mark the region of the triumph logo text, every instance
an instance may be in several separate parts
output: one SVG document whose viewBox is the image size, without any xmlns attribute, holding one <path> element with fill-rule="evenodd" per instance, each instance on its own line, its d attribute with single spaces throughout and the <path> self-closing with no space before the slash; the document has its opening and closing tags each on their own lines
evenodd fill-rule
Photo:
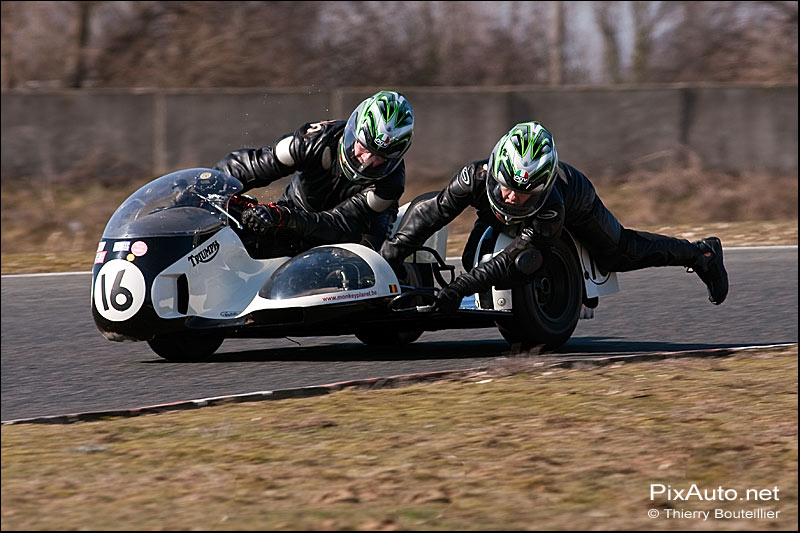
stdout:
<svg viewBox="0 0 800 533">
<path fill-rule="evenodd" d="M 214 259 L 218 252 L 220 248 L 219 242 L 215 240 L 205 248 L 198 253 L 197 254 L 189 255 L 188 258 L 194 268 L 196 266 L 200 263 L 206 263 Z"/>
</svg>

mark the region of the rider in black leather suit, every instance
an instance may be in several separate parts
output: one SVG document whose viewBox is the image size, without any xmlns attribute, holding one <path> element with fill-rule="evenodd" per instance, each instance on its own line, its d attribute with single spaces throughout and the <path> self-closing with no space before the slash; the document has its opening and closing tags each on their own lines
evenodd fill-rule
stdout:
<svg viewBox="0 0 800 533">
<path fill-rule="evenodd" d="M 230 153 L 215 165 L 214 169 L 228 173 L 244 183 L 244 191 L 265 186 L 283 177 L 296 173 L 276 203 L 243 205 L 242 221 L 247 228 L 260 236 L 260 241 L 279 241 L 293 252 L 298 252 L 320 244 L 355 242 L 379 249 L 396 217 L 400 198 L 405 187 L 405 167 L 402 159 L 411 144 L 414 120 L 412 107 L 401 94 L 393 91 L 380 91 L 362 102 L 351 115 L 348 121 L 327 121 L 305 124 L 292 133 L 279 138 L 274 147 L 267 146 L 256 149 L 241 149 Z"/>
<path fill-rule="evenodd" d="M 443 311 L 455 311 L 464 296 L 485 290 L 494 285 L 507 285 L 521 282 L 541 264 L 541 257 L 535 258 L 535 250 L 559 238 L 563 226 L 587 247 L 602 270 L 619 272 L 659 266 L 683 266 L 693 269 L 707 285 L 711 303 L 721 304 L 727 296 L 728 280 L 722 259 L 722 247 L 718 238 L 710 237 L 696 242 L 625 228 L 603 204 L 590 181 L 574 167 L 559 161 L 551 134 L 538 121 L 516 124 L 496 145 L 490 158 L 470 163 L 463 167 L 440 193 L 415 202 L 408 209 L 395 235 L 382 246 L 381 254 L 402 277 L 403 269 L 398 267 L 401 261 L 425 242 L 427 238 L 450 222 L 469 206 L 477 208 L 477 219 L 462 256 L 463 267 L 468 270 L 440 292 L 435 307 Z M 472 268 L 478 240 L 489 225 L 498 229 L 514 224 L 517 236 L 507 248 L 487 262 Z"/>
</svg>

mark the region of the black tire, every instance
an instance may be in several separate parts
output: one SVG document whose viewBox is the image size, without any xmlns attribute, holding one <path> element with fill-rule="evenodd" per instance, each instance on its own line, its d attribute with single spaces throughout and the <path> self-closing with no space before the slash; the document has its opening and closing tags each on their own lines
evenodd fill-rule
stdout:
<svg viewBox="0 0 800 533">
<path fill-rule="evenodd" d="M 580 314 L 584 290 L 582 274 L 576 249 L 570 238 L 566 236 L 556 242 L 555 246 L 542 250 L 543 258 L 542 267 L 534 274 L 531 283 L 512 289 L 513 307 L 513 318 L 496 322 L 500 333 L 511 344 L 521 344 L 523 348 L 542 345 L 547 350 L 556 349 L 566 342 L 575 330 Z"/>
<path fill-rule="evenodd" d="M 424 331 L 420 329 L 404 330 L 391 329 L 384 327 L 382 328 L 365 328 L 355 333 L 355 336 L 363 343 L 368 346 L 389 347 L 394 347 L 403 346 L 412 343 L 418 339 Z M 419 286 L 419 277 L 418 266 L 403 262 L 403 266 L 406 270 L 406 283 L 415 287 Z M 404 306 L 418 306 L 425 305 L 425 300 L 420 296 L 412 296 L 408 301 L 404 302 Z"/>
<path fill-rule="evenodd" d="M 219 333 L 204 333 L 184 332 L 165 336 L 157 337 L 147 342 L 152 350 L 161 357 L 172 362 L 201 362 L 206 360 L 220 347 L 224 340 L 224 336 Z"/>
<path fill-rule="evenodd" d="M 370 346 L 402 346 L 415 342 L 422 334 L 424 330 L 399 330 L 377 329 L 371 329 L 368 331 L 364 330 L 356 333 L 355 336 L 363 343 Z"/>
</svg>

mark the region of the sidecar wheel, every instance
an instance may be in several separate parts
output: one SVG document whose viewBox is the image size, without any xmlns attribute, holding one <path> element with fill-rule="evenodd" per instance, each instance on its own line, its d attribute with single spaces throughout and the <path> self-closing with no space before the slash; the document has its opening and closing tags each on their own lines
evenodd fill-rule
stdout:
<svg viewBox="0 0 800 533">
<path fill-rule="evenodd" d="M 172 362 L 201 362 L 207 360 L 221 345 L 224 340 L 224 336 L 220 334 L 179 333 L 166 336 L 157 337 L 147 342 L 152 350 L 161 357 Z"/>
<path fill-rule="evenodd" d="M 403 331 L 383 329 L 375 329 L 377 330 L 363 331 L 358 332 L 354 335 L 363 343 L 370 346 L 402 346 L 415 342 L 422 334 L 423 330 L 413 330 Z"/>
<path fill-rule="evenodd" d="M 557 241 L 551 249 L 543 250 L 543 266 L 535 273 L 531 283 L 512 289 L 513 307 L 513 318 L 497 322 L 498 330 L 510 344 L 520 344 L 525 348 L 540 345 L 549 350 L 555 349 L 567 342 L 576 327 L 580 314 L 583 296 L 583 280 L 576 249 L 569 237 Z"/>
</svg>

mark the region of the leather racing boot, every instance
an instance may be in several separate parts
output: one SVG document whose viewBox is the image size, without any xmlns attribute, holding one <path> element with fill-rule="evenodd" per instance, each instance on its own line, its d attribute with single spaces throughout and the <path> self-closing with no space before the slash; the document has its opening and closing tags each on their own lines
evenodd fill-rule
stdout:
<svg viewBox="0 0 800 533">
<path fill-rule="evenodd" d="M 709 301 L 717 305 L 721 304 L 726 299 L 729 287 L 728 280 L 728 275 L 723 263 L 723 251 L 720 239 L 716 237 L 709 237 L 693 243 L 700 250 L 702 255 L 688 268 L 695 272 L 707 286 Z"/>
</svg>

